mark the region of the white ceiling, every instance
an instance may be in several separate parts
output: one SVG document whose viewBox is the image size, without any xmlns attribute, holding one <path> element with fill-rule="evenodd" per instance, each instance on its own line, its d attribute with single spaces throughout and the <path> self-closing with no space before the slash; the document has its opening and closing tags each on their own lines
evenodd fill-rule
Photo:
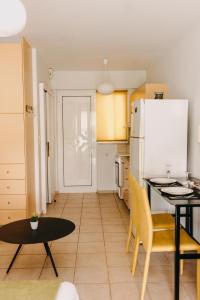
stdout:
<svg viewBox="0 0 200 300">
<path fill-rule="evenodd" d="M 140 69 L 144 68 L 161 53 L 173 45 L 174 41 L 180 37 L 200 16 L 200 0 L 188 0 L 22 0 L 26 7 L 28 15 L 28 21 L 23 34 L 30 42 L 33 46 L 37 48 L 48 65 L 58 70 L 95 70 L 102 69 L 104 56 L 109 59 L 109 69 L 117 70 Z"/>
</svg>

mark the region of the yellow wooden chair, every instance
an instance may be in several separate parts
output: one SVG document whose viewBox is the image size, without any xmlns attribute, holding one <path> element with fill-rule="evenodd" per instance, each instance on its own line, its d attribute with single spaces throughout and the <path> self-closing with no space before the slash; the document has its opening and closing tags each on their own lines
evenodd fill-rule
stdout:
<svg viewBox="0 0 200 300">
<path fill-rule="evenodd" d="M 134 214 L 135 212 L 134 205 L 136 205 L 137 199 L 137 190 L 140 186 L 135 177 L 130 174 L 129 175 L 129 188 L 130 194 L 129 198 L 130 202 L 130 221 L 129 225 L 128 236 L 126 246 L 126 250 L 128 253 L 131 238 L 132 234 L 132 228 L 135 227 L 135 221 Z M 160 213 L 156 214 L 152 214 L 153 229 L 155 230 L 166 229 L 174 229 L 175 227 L 175 223 L 174 219 L 170 213 Z"/>
<path fill-rule="evenodd" d="M 133 262 L 132 271 L 134 275 L 136 265 L 139 245 L 139 241 L 142 241 L 146 254 L 144 269 L 141 294 L 140 300 L 144 299 L 147 281 L 149 267 L 151 252 L 175 252 L 175 230 L 169 230 L 153 231 L 153 226 L 152 217 L 149 205 L 148 197 L 145 189 L 141 187 L 140 191 L 138 188 L 138 201 L 137 201 L 135 218 L 136 234 L 135 244 L 133 254 Z M 182 253 L 185 251 L 195 251 L 200 252 L 200 248 L 199 244 L 192 239 L 186 232 L 183 228 L 180 231 L 180 249 Z M 197 260 L 197 283 L 199 282 L 200 278 L 200 260 Z M 198 284 L 197 285 L 197 299 L 200 300 L 200 288 Z"/>
</svg>

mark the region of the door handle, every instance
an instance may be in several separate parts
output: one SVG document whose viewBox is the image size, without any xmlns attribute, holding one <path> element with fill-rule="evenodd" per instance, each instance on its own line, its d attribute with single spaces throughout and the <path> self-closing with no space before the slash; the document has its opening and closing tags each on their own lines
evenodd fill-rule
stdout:
<svg viewBox="0 0 200 300">
<path fill-rule="evenodd" d="M 50 157 L 50 144 L 51 143 L 47 142 L 47 157 Z"/>
</svg>

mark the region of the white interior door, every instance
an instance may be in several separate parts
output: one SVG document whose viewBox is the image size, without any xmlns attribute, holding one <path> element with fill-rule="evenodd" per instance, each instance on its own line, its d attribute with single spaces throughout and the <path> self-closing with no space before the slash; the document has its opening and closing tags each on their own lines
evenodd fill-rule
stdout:
<svg viewBox="0 0 200 300">
<path fill-rule="evenodd" d="M 60 192 L 92 192 L 96 191 L 96 165 L 95 144 L 94 145 L 95 138 L 94 134 L 95 130 L 94 113 L 94 101 L 93 96 L 89 93 L 73 92 L 75 93 L 64 92 L 58 99 L 58 124 L 59 122 L 58 131 L 58 167 L 59 189 Z"/>
<path fill-rule="evenodd" d="M 47 203 L 51 203 L 53 201 L 55 194 L 55 177 L 56 179 L 55 170 L 55 153 L 54 148 L 55 150 L 54 127 L 54 101 L 53 97 L 50 92 L 46 91 L 43 82 L 40 85 L 40 168 L 41 202 L 41 208 L 43 213 L 46 213 L 46 207 Z"/>
</svg>

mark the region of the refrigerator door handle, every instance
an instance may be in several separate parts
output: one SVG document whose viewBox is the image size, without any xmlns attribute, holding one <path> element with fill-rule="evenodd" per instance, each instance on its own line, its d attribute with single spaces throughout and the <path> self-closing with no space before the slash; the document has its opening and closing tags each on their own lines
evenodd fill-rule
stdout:
<svg viewBox="0 0 200 300">
<path fill-rule="evenodd" d="M 119 164 L 116 160 L 115 162 L 115 173 L 116 177 L 115 178 L 116 184 L 119 188 L 120 187 L 119 184 Z"/>
</svg>

